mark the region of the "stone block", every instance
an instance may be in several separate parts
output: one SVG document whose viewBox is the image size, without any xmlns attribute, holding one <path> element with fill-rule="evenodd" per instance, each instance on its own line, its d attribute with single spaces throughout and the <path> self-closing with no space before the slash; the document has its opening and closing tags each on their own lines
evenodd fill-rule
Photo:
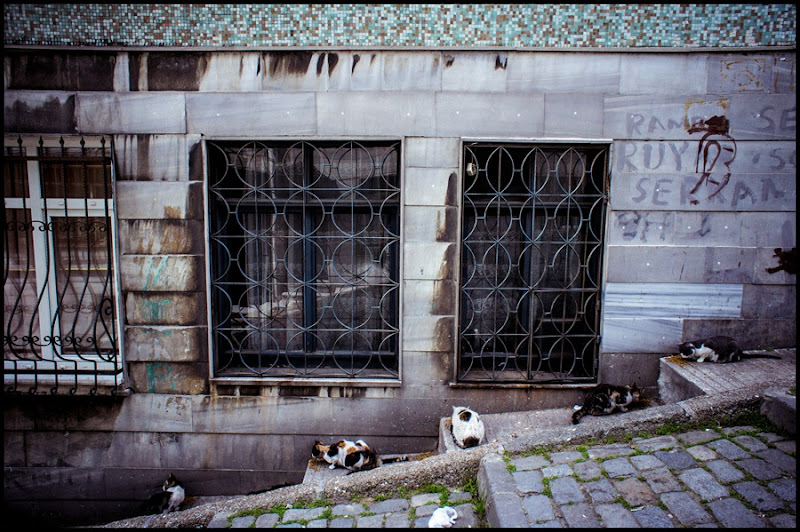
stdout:
<svg viewBox="0 0 800 532">
<path fill-rule="evenodd" d="M 159 326 L 147 327 L 127 326 L 125 330 L 125 361 L 192 362 L 204 362 L 208 360 L 208 329 L 203 326 L 173 327 L 165 327 Z"/>
<path fill-rule="evenodd" d="M 136 219 L 132 220 L 122 219 L 119 223 L 119 245 L 121 254 L 167 255 L 190 254 L 201 254 L 204 250 L 204 223 L 199 220 Z"/>
<path fill-rule="evenodd" d="M 367 91 L 363 92 L 336 92 L 320 93 L 316 94 L 317 108 L 317 135 L 340 135 L 352 137 L 358 137 L 382 135 L 398 137 L 407 136 L 432 136 L 435 132 L 433 117 L 435 113 L 435 97 L 433 93 L 420 91 L 402 91 L 392 92 Z"/>
<path fill-rule="evenodd" d="M 458 210 L 454 207 L 422 206 L 407 206 L 404 210 L 404 232 L 405 242 L 456 242 L 459 226 Z"/>
<path fill-rule="evenodd" d="M 207 322 L 205 293 L 174 293 L 170 292 L 154 293 L 128 292 L 125 296 L 125 320 L 130 325 L 202 325 Z"/>
<path fill-rule="evenodd" d="M 532 54 L 528 53 L 512 52 L 508 54 L 507 70 L 508 74 L 508 92 L 545 92 L 549 93 L 568 92 L 586 92 L 590 91 L 603 94 L 618 94 L 620 83 L 620 62 L 621 54 L 611 53 L 598 54 L 594 53 L 550 52 Z"/>
<path fill-rule="evenodd" d="M 449 137 L 458 136 L 488 138 L 495 136 L 504 138 L 511 137 L 535 137 L 544 135 L 544 94 L 522 94 L 443 92 L 436 94 L 435 111 L 436 136 Z"/>
<path fill-rule="evenodd" d="M 508 70 L 509 54 L 502 52 L 469 51 L 456 54 L 443 53 L 444 64 L 441 73 L 441 91 L 494 93 L 506 93 L 508 84 Z"/>
<path fill-rule="evenodd" d="M 459 168 L 461 159 L 461 140 L 457 138 L 406 137 L 404 141 L 404 159 L 406 167 L 437 168 Z"/>
<path fill-rule="evenodd" d="M 408 167 L 405 173 L 405 188 L 404 201 L 405 205 L 429 205 L 433 206 L 456 205 L 456 192 L 458 188 L 458 175 L 457 168 L 426 168 Z"/>
<path fill-rule="evenodd" d="M 117 215 L 120 220 L 130 219 L 145 220 L 151 219 L 198 220 L 203 220 L 203 192 L 202 183 L 188 182 L 143 182 L 123 181 L 117 183 L 116 207 Z"/>
<path fill-rule="evenodd" d="M 183 94 L 143 93 L 130 92 L 126 93 L 87 93 L 77 94 L 77 117 L 79 130 L 87 134 L 98 133 L 151 134 L 186 133 L 186 103 Z"/>
<path fill-rule="evenodd" d="M 597 138 L 603 135 L 603 95 L 593 93 L 549 93 L 545 94 L 544 115 L 544 135 L 549 136 L 565 136 L 583 138 Z"/>
<path fill-rule="evenodd" d="M 7 65 L 8 89 L 35 90 L 96 91 L 113 91 L 113 75 L 118 53 L 97 50 L 87 51 L 55 51 L 38 49 L 26 51 L 4 51 Z"/>
<path fill-rule="evenodd" d="M 117 166 L 117 179 L 122 181 L 126 180 L 143 181 L 190 181 L 189 160 L 189 153 L 195 146 L 199 146 L 200 140 L 200 135 L 117 135 L 114 144 Z"/>
<path fill-rule="evenodd" d="M 403 316 L 424 316 L 447 315 L 453 316 L 455 312 L 455 302 L 458 297 L 458 288 L 453 280 L 408 280 L 404 282 L 403 299 Z"/>
<path fill-rule="evenodd" d="M 687 141 L 691 138 L 699 139 L 703 134 L 689 134 L 690 125 L 703 121 L 707 121 L 714 116 L 725 117 L 729 116 L 730 99 L 724 96 L 714 97 L 679 97 L 668 95 L 657 96 L 647 94 L 622 96 L 610 95 L 605 97 L 603 114 L 604 122 L 604 137 L 629 140 L 640 139 L 651 139 Z"/>
<path fill-rule="evenodd" d="M 442 90 L 444 84 L 442 70 L 442 57 L 438 51 L 430 52 L 396 52 L 392 51 L 382 53 L 382 71 L 381 88 L 385 91 L 425 91 L 434 92 Z"/>
<path fill-rule="evenodd" d="M 608 269 L 607 282 L 710 283 L 749 283 L 753 281 L 753 266 L 756 256 L 755 248 L 717 247 L 636 246 L 609 246 L 607 258 Z"/>
<path fill-rule="evenodd" d="M 261 73 L 261 52 L 224 52 L 218 51 L 207 56 L 205 68 L 199 76 L 197 90 L 201 92 L 222 92 L 226 91 L 245 92 L 261 91 L 263 80 Z"/>
<path fill-rule="evenodd" d="M 298 92 L 285 93 L 186 93 L 186 114 L 187 132 L 192 133 L 203 134 L 209 137 L 234 136 L 314 135 L 320 133 L 317 129 L 317 112 L 314 93 Z"/>
<path fill-rule="evenodd" d="M 604 318 L 625 318 L 739 318 L 741 313 L 742 295 L 742 285 L 736 284 L 654 283 L 615 283 L 609 282 L 606 286 Z"/>
<path fill-rule="evenodd" d="M 128 366 L 128 378 L 129 387 L 137 393 L 158 394 L 177 394 L 192 395 L 208 393 L 208 364 L 164 362 L 131 362 Z"/>
<path fill-rule="evenodd" d="M 72 93 L 56 91 L 22 91 L 4 90 L 4 133 L 51 133 L 74 134 L 79 131 L 76 113 L 76 95 Z"/>
<path fill-rule="evenodd" d="M 796 96 L 788 94 L 773 95 L 769 94 L 735 94 L 730 97 L 730 110 L 728 116 L 730 123 L 730 135 L 737 140 L 752 139 L 771 139 L 792 140 L 796 138 Z"/>
<path fill-rule="evenodd" d="M 444 352 L 452 352 L 455 345 L 454 318 L 441 316 L 436 318 L 426 317 L 406 317 L 403 321 L 403 351 Z"/>
<path fill-rule="evenodd" d="M 707 70 L 708 85 L 707 94 L 754 93 L 767 93 L 771 91 L 772 87 L 774 59 L 769 55 L 735 53 L 737 54 L 714 54 L 709 56 L 707 60 Z"/>
<path fill-rule="evenodd" d="M 404 264 L 404 277 L 408 280 L 444 280 L 451 279 L 458 273 L 454 271 L 456 264 L 456 257 L 457 245 L 449 243 L 431 243 L 412 242 L 404 244 L 403 260 Z"/>
<path fill-rule="evenodd" d="M 642 318 L 607 318 L 603 320 L 602 331 L 602 351 L 606 353 L 666 353 L 675 351 L 676 347 L 681 342 L 682 326 L 682 319 L 659 318 L 646 319 Z"/>
<path fill-rule="evenodd" d="M 126 291 L 157 292 L 191 292 L 200 290 L 204 287 L 205 270 L 202 256 L 194 255 L 123 255 L 120 259 L 120 274 L 122 289 Z"/>
<path fill-rule="evenodd" d="M 707 94 L 707 82 L 708 78 L 707 67 L 708 56 L 704 54 L 623 54 L 620 58 L 620 82 L 619 93 L 624 95 L 635 94 L 657 94 L 661 95 L 684 94 Z"/>
</svg>

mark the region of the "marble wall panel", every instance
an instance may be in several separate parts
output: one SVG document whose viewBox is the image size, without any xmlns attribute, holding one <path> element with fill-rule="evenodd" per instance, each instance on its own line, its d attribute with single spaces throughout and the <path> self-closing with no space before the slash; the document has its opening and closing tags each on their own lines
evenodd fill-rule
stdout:
<svg viewBox="0 0 800 532">
<path fill-rule="evenodd" d="M 676 351 L 676 346 L 681 342 L 682 320 L 665 318 L 660 319 L 620 318 L 608 318 L 603 321 L 601 350 L 605 353 L 668 353 Z"/>
<path fill-rule="evenodd" d="M 734 53 L 736 54 L 715 54 L 710 56 L 707 62 L 708 74 L 708 87 L 709 93 L 726 93 L 724 94 L 747 92 L 767 93 L 771 91 L 774 78 L 773 74 L 774 60 L 772 55 L 750 54 Z"/>
<path fill-rule="evenodd" d="M 260 54 L 259 61 L 255 65 L 257 78 L 259 85 L 253 90 L 272 91 L 328 91 L 328 54 L 323 52 L 304 51 L 267 51 Z M 248 68 L 252 71 L 254 65 L 250 64 Z"/>
<path fill-rule="evenodd" d="M 792 140 L 796 139 L 796 94 L 788 94 L 772 95 L 766 94 L 735 94 L 730 97 L 730 111 L 728 117 L 730 121 L 730 136 L 738 140 L 751 139 L 775 139 Z"/>
<path fill-rule="evenodd" d="M 607 282 L 717 283 L 751 283 L 754 277 L 753 268 L 757 253 L 755 248 L 717 247 L 638 246 L 609 246 L 607 258 Z"/>
<path fill-rule="evenodd" d="M 408 167 L 405 171 L 404 182 L 404 202 L 406 206 L 413 205 L 439 206 L 453 204 L 454 190 L 457 186 L 458 168 L 426 168 Z"/>
<path fill-rule="evenodd" d="M 786 248 L 797 247 L 797 222 L 796 211 L 792 212 L 758 212 L 741 214 L 741 238 L 740 245 L 746 246 L 774 248 L 775 247 Z"/>
<path fill-rule="evenodd" d="M 755 284 L 743 286 L 742 318 L 747 319 L 777 319 L 791 320 L 797 318 L 797 302 L 796 298 L 797 290 L 797 284 L 776 285 Z"/>
<path fill-rule="evenodd" d="M 597 138 L 603 134 L 603 96 L 598 94 L 580 93 L 558 93 L 554 94 L 546 93 L 545 98 L 545 111 L 544 132 L 546 136 L 564 137 Z"/>
<path fill-rule="evenodd" d="M 703 134 L 689 133 L 690 126 L 715 116 L 728 116 L 730 112 L 730 98 L 725 96 L 700 95 L 674 96 L 654 96 L 649 94 L 630 96 L 606 96 L 603 104 L 604 126 L 604 136 L 615 139 L 642 140 L 652 139 L 685 141 L 691 138 L 699 138 Z"/>
<path fill-rule="evenodd" d="M 193 403 L 195 399 L 189 396 L 148 394 L 132 394 L 125 399 L 122 407 L 113 420 L 113 430 L 119 432 L 189 432 L 194 430 L 193 419 Z M 148 412 L 147 416 L 143 416 L 143 412 Z"/>
<path fill-rule="evenodd" d="M 387 52 L 383 54 L 383 61 L 382 90 L 389 91 L 439 91 L 443 89 L 442 74 L 442 55 L 438 52 Z"/>
<path fill-rule="evenodd" d="M 489 138 L 494 137 L 504 138 L 515 137 L 526 138 L 540 136 L 544 133 L 544 94 L 499 94 L 489 93 L 443 92 L 436 95 L 435 112 L 436 136 L 459 136 Z"/>
<path fill-rule="evenodd" d="M 449 168 L 454 169 L 459 167 L 461 159 L 461 140 L 457 138 L 406 137 L 404 141 L 403 152 L 406 167 L 441 168 Z"/>
<path fill-rule="evenodd" d="M 456 302 L 458 288 L 453 280 L 410 280 L 403 283 L 403 316 L 420 317 L 427 317 L 441 315 L 454 315 L 456 308 Z"/>
<path fill-rule="evenodd" d="M 85 134 L 97 133 L 102 134 L 116 133 L 125 134 L 162 134 L 177 133 L 182 134 L 187 132 L 187 115 L 184 94 L 178 93 L 100 93 L 82 92 L 77 94 L 77 113 L 78 129 Z"/>
<path fill-rule="evenodd" d="M 121 286 L 123 290 L 155 292 L 172 291 L 184 291 L 189 292 L 202 289 L 205 277 L 204 261 L 202 256 L 196 255 L 134 255 L 128 254 L 120 257 L 120 272 Z"/>
<path fill-rule="evenodd" d="M 186 181 L 190 180 L 189 163 L 189 153 L 200 141 L 200 135 L 114 135 L 114 147 L 117 164 L 117 180 L 178 181 Z"/>
<path fill-rule="evenodd" d="M 630 245 L 635 246 L 655 246 L 672 244 L 675 236 L 675 213 L 660 211 L 624 211 L 612 211 L 609 216 L 607 238 L 608 246 Z"/>
<path fill-rule="evenodd" d="M 202 92 L 235 91 L 251 92 L 260 90 L 267 77 L 268 69 L 262 70 L 260 53 L 255 52 L 216 52 L 207 56 L 207 63 L 204 70 L 199 77 L 198 90 Z M 298 90 L 294 87 L 284 87 L 288 90 Z"/>
<path fill-rule="evenodd" d="M 604 298 L 604 319 L 613 318 L 722 318 L 740 318 L 742 302 L 742 285 L 738 284 L 659 283 L 627 283 L 609 282 L 606 286 Z"/>
<path fill-rule="evenodd" d="M 403 333 L 402 350 L 407 351 L 441 352 L 452 353 L 454 347 L 453 330 L 453 318 L 445 316 L 432 317 L 428 316 L 405 316 L 402 325 Z"/>
<path fill-rule="evenodd" d="M 208 352 L 208 331 L 206 327 L 189 326 L 185 327 L 164 327 L 160 326 L 142 327 L 128 326 L 125 330 L 125 360 L 130 361 L 175 361 L 190 362 L 207 360 Z"/>
<path fill-rule="evenodd" d="M 780 263 L 779 259 L 775 255 L 774 248 L 756 248 L 753 284 L 763 284 L 794 285 L 798 282 L 796 274 L 792 274 L 783 269 L 773 273 L 768 272 L 767 269 L 778 267 Z"/>
<path fill-rule="evenodd" d="M 242 136 L 251 136 L 260 137 L 278 135 L 312 135 L 317 133 L 315 94 L 302 92 L 286 93 L 186 93 L 186 129 L 191 133 L 203 134 L 209 137 Z"/>
<path fill-rule="evenodd" d="M 322 135 L 342 135 L 360 138 L 367 136 L 432 136 L 435 131 L 434 109 L 435 97 L 433 93 L 420 91 L 414 92 L 373 92 L 333 92 L 317 94 L 317 134 Z"/>
<path fill-rule="evenodd" d="M 453 273 L 456 244 L 444 242 L 429 243 L 421 242 L 410 242 L 404 244 L 403 262 L 404 266 L 404 278 L 408 280 L 436 280 L 452 278 Z"/>
<path fill-rule="evenodd" d="M 75 93 L 51 91 L 24 91 L 4 90 L 4 133 L 53 133 L 74 134 L 79 131 L 77 112 L 77 99 Z"/>
<path fill-rule="evenodd" d="M 456 207 L 419 206 L 407 206 L 404 210 L 403 234 L 405 242 L 455 242 L 459 223 L 458 214 Z"/>
<path fill-rule="evenodd" d="M 620 62 L 621 54 L 611 53 L 598 54 L 594 53 L 584 54 L 557 52 L 549 52 L 530 54 L 512 52 L 508 53 L 508 92 L 545 92 L 549 93 L 568 92 L 591 92 L 595 94 L 618 94 L 620 85 Z"/>
<path fill-rule="evenodd" d="M 663 95 L 686 94 L 706 94 L 708 79 L 707 66 L 708 54 L 625 54 L 620 57 L 620 94 L 626 95 L 635 94 L 656 94 Z"/>
<path fill-rule="evenodd" d="M 503 93 L 507 91 L 508 63 L 508 54 L 491 52 L 465 52 L 467 53 L 442 54 L 443 68 L 441 75 L 441 90 L 446 91 L 495 93 Z"/>
<path fill-rule="evenodd" d="M 700 175 L 687 173 L 661 174 L 615 172 L 611 177 L 610 205 L 614 210 L 625 211 L 750 211 L 755 212 L 794 211 L 796 203 L 796 179 L 794 175 L 786 174 L 772 174 L 754 175 L 733 173 L 723 185 L 710 183 Z"/>
<path fill-rule="evenodd" d="M 773 92 L 781 94 L 795 94 L 797 85 L 796 78 L 797 70 L 796 55 L 796 51 L 784 51 L 775 57 L 773 70 L 775 75 L 773 86 Z"/>
<path fill-rule="evenodd" d="M 203 192 L 201 183 L 185 182 L 145 182 L 124 181 L 116 183 L 116 210 L 119 220 L 132 219 L 144 220 L 149 219 L 202 219 Z"/>
</svg>

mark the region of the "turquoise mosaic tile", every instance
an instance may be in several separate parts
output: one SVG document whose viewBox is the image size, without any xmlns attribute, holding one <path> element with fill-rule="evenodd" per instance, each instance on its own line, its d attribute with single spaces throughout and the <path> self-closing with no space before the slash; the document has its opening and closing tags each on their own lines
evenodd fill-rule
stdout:
<svg viewBox="0 0 800 532">
<path fill-rule="evenodd" d="M 4 45 L 196 47 L 242 47 L 365 48 L 388 47 L 461 48 L 492 47 L 526 49 L 531 48 L 614 48 L 795 46 L 796 42 L 796 6 L 792 4 L 339 4 L 4 4 Z"/>
</svg>

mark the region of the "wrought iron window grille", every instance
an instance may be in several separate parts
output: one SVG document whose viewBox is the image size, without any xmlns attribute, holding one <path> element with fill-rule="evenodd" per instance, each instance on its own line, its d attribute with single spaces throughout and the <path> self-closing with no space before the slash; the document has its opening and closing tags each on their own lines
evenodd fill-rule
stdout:
<svg viewBox="0 0 800 532">
<path fill-rule="evenodd" d="M 211 272 L 211 313 L 215 377 L 397 379 L 399 375 L 398 309 L 399 288 L 400 142 L 207 141 Z"/>
<path fill-rule="evenodd" d="M 40 138 L 6 137 L 4 143 L 4 323 L 3 334 L 4 356 L 4 384 L 6 392 L 39 393 L 118 393 L 123 381 L 123 372 L 118 343 L 117 302 L 115 282 L 113 175 L 112 151 L 106 138 L 65 138 L 46 140 Z"/>
<path fill-rule="evenodd" d="M 464 145 L 461 275 L 460 288 L 460 337 L 456 381 L 461 382 L 549 384 L 596 382 L 599 342 L 601 279 L 608 186 L 608 147 L 604 145 L 535 145 L 475 142 Z"/>
</svg>

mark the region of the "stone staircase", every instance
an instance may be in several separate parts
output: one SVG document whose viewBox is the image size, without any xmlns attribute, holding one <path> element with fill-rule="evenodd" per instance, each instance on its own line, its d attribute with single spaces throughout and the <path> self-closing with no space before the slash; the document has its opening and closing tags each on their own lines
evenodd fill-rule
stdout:
<svg viewBox="0 0 800 532">
<path fill-rule="evenodd" d="M 660 359 L 660 376 L 658 381 L 659 399 L 650 401 L 646 407 L 630 410 L 636 413 L 635 419 L 646 418 L 649 410 L 658 418 L 655 407 L 679 403 L 691 399 L 752 390 L 754 395 L 762 394 L 764 399 L 761 409 L 776 425 L 794 433 L 796 413 L 796 398 L 788 393 L 789 387 L 796 385 L 796 348 L 767 351 L 749 351 L 753 353 L 767 353 L 781 356 L 781 360 L 769 359 L 752 359 L 733 364 L 695 363 L 684 361 L 678 356 L 665 357 Z M 533 433 L 559 433 L 566 441 L 574 434 L 582 434 L 584 422 L 577 426 L 571 423 L 572 407 L 491 414 L 481 414 L 485 427 L 485 443 L 498 443 L 510 449 L 516 440 L 529 441 Z M 329 479 L 348 475 L 343 468 L 329 469 L 327 465 L 310 460 L 302 483 L 322 488 Z M 451 422 L 450 417 L 442 417 L 439 424 L 438 454 L 464 451 L 455 444 L 450 430 Z M 619 424 L 614 415 L 593 419 L 591 423 L 602 433 L 602 425 L 608 420 Z M 432 455 L 432 453 L 407 454 L 409 461 L 420 460 Z M 385 460 L 399 455 L 381 455 Z"/>
</svg>

